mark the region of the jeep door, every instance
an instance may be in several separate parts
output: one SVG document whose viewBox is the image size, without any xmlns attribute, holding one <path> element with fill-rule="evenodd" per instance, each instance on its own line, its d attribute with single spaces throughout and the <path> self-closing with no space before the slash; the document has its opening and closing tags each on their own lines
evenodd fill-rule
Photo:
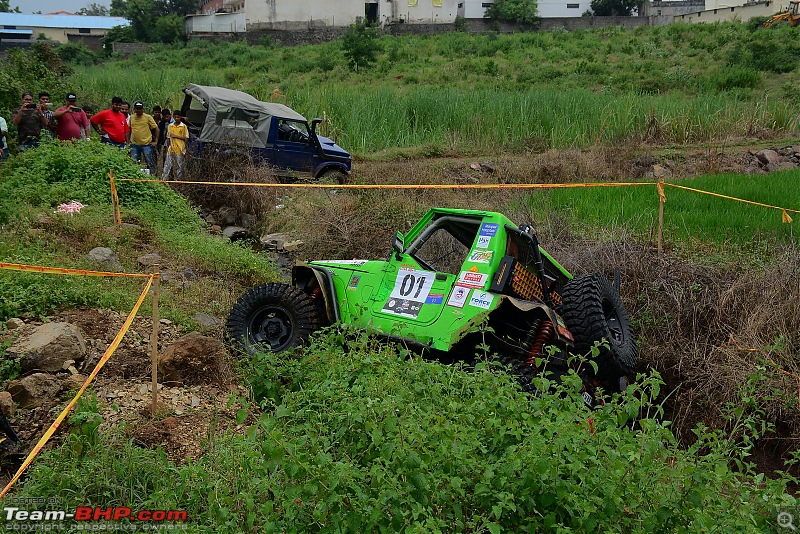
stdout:
<svg viewBox="0 0 800 534">
<path fill-rule="evenodd" d="M 375 315 L 423 326 L 433 324 L 440 316 L 449 298 L 480 227 L 480 219 L 473 220 L 460 217 L 443 217 L 432 222 L 406 249 L 398 259 L 394 253 L 386 269 L 382 285 L 376 294 L 373 310 Z"/>
<path fill-rule="evenodd" d="M 273 165 L 278 168 L 307 173 L 312 172 L 320 162 L 320 160 L 315 142 L 309 131 L 308 122 L 273 117 L 273 122 L 270 135 L 275 135 L 273 146 L 274 150 Z"/>
</svg>

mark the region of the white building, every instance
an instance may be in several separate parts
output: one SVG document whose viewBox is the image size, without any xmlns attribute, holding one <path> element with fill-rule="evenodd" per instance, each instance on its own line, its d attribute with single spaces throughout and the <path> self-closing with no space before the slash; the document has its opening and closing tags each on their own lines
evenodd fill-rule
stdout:
<svg viewBox="0 0 800 534">
<path fill-rule="evenodd" d="M 224 0 L 213 9 L 217 13 L 206 15 L 192 15 L 187 18 L 187 33 L 204 32 L 241 32 L 249 30 L 292 30 L 331 27 L 346 27 L 360 19 L 377 23 L 381 25 L 399 23 L 422 24 L 452 24 L 456 18 L 469 2 L 464 0 L 259 0 Z M 241 28 L 243 14 L 245 28 Z M 235 17 L 220 15 L 240 15 Z M 478 18 L 484 15 L 482 10 Z"/>
<path fill-rule="evenodd" d="M 542 18 L 567 17 L 579 17 L 591 8 L 591 0 L 538 0 L 538 16 Z M 495 0 L 463 0 L 463 17 L 468 19 L 475 18 L 483 18 L 487 7 L 493 4 Z"/>
</svg>

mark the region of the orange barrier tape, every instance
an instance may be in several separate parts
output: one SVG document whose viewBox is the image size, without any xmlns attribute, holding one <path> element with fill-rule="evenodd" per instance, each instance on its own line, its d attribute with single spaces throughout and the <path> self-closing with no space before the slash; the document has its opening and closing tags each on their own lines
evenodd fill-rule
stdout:
<svg viewBox="0 0 800 534">
<path fill-rule="evenodd" d="M 667 200 L 664 191 L 664 187 L 665 183 L 662 177 L 657 184 L 657 191 L 659 196 L 660 202 L 665 203 L 666 203 Z"/>
<path fill-rule="evenodd" d="M 9 263 L 0 262 L 0 269 L 15 270 L 19 271 L 34 272 L 53 274 L 61 274 L 85 276 L 120 277 L 139 278 L 148 278 L 154 276 L 150 274 L 128 273 L 105 272 L 97 271 L 48 267 Z"/>
<path fill-rule="evenodd" d="M 143 182 L 178 184 L 209 185 L 281 188 L 343 189 L 551 189 L 597 187 L 619 187 L 642 186 L 652 186 L 656 183 L 648 182 L 588 183 L 538 184 L 421 184 L 341 184 L 299 183 L 291 184 L 269 183 L 235 182 L 171 181 L 167 181 L 147 179 L 137 179 L 117 178 L 116 181 Z"/>
<path fill-rule="evenodd" d="M 74 397 L 52 424 L 37 443 L 20 467 L 14 476 L 0 493 L 0 500 L 4 496 L 27 468 L 59 427 L 69 412 L 77 402 L 88 386 L 118 347 L 124 335 L 130 327 L 153 282 L 155 275 L 149 275 L 149 279 L 137 302 L 129 314 L 123 326 L 105 352 L 89 376 Z"/>
<path fill-rule="evenodd" d="M 748 204 L 768 208 L 782 210 L 782 223 L 791 223 L 792 219 L 788 214 L 788 212 L 796 213 L 800 213 L 800 210 L 796 210 L 747 200 L 717 193 L 710 192 L 702 190 L 674 184 L 666 183 L 664 185 L 676 188 L 699 193 L 721 198 L 737 201 Z"/>
</svg>

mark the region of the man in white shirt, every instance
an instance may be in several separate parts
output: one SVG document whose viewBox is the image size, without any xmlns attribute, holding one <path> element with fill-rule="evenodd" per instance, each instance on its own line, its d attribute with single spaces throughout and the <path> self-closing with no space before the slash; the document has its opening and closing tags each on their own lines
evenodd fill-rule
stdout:
<svg viewBox="0 0 800 534">
<path fill-rule="evenodd" d="M 5 160 L 8 156 L 7 138 L 7 134 L 8 130 L 7 123 L 3 117 L 0 117 L 0 161 Z"/>
</svg>

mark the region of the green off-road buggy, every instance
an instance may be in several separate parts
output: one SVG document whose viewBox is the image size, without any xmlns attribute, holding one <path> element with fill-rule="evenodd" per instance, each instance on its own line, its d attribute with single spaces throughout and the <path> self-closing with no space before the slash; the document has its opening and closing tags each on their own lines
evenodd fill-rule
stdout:
<svg viewBox="0 0 800 534">
<path fill-rule="evenodd" d="M 527 392 L 536 390 L 531 379 L 545 368 L 557 380 L 576 365 L 570 355 L 588 355 L 599 340 L 600 353 L 594 359 L 595 365 L 578 366 L 584 385 L 584 400 L 592 407 L 597 386 L 609 393 L 624 389 L 637 361 L 637 348 L 619 292 L 619 275 L 612 284 L 601 273 L 574 277 L 540 247 L 533 229 L 527 225 L 516 226 L 502 214 L 484 211 L 436 208 L 429 211 L 406 235 L 396 233 L 388 260 L 318 260 L 293 267 L 291 285 L 270 282 L 252 288 L 234 304 L 226 325 L 226 335 L 235 347 L 251 354 L 261 350 L 279 352 L 304 343 L 314 330 L 339 322 L 378 331 L 427 356 L 446 361 L 475 358 L 478 345 L 489 344 L 489 350 L 510 367 Z"/>
</svg>

